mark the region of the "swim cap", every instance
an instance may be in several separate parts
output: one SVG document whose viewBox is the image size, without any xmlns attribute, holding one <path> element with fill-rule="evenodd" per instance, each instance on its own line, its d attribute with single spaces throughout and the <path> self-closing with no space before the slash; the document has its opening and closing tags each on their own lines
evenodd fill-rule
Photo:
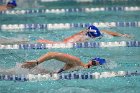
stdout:
<svg viewBox="0 0 140 93">
<path fill-rule="evenodd" d="M 97 57 L 91 60 L 94 61 L 98 61 L 101 66 L 103 64 L 106 63 L 106 60 L 102 58 Z"/>
<path fill-rule="evenodd" d="M 7 4 L 7 6 L 9 5 L 13 5 L 11 7 L 13 6 L 14 7 L 18 6 L 17 5 L 15 0 L 11 0 L 13 1 L 9 1 Z"/>
<path fill-rule="evenodd" d="M 87 36 L 92 37 L 97 37 L 101 36 L 101 34 L 98 28 L 92 25 L 88 27 L 88 32 L 86 34 Z"/>
</svg>

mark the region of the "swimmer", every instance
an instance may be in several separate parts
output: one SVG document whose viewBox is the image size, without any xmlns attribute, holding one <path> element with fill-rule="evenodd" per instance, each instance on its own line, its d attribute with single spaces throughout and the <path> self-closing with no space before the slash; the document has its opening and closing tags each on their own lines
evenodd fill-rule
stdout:
<svg viewBox="0 0 140 93">
<path fill-rule="evenodd" d="M 38 40 L 37 41 L 37 42 L 42 43 L 56 44 L 57 43 L 71 43 L 84 42 L 88 41 L 90 39 L 100 38 L 104 36 L 104 34 L 106 34 L 116 37 L 125 37 L 130 38 L 132 37 L 127 34 L 123 34 L 115 32 L 113 32 L 105 30 L 100 31 L 96 26 L 90 25 L 92 26 L 89 26 L 86 30 L 80 31 L 80 32 L 73 35 L 69 37 L 64 39 L 63 41 L 58 42 L 47 40 L 40 40 L 42 39 Z"/>
<path fill-rule="evenodd" d="M 46 54 L 41 56 L 41 57 L 36 60 L 28 61 L 22 64 L 21 67 L 23 68 L 32 69 L 38 65 L 46 61 L 53 59 L 60 61 L 65 63 L 64 67 L 62 68 L 58 71 L 55 73 L 61 73 L 61 72 L 76 68 L 77 67 L 79 66 L 83 68 L 88 68 L 99 65 L 102 65 L 106 63 L 106 60 L 101 58 L 94 58 L 89 60 L 87 64 L 86 62 L 86 64 L 81 61 L 79 57 L 78 59 L 78 57 L 63 53 L 55 52 L 50 52 Z"/>
<path fill-rule="evenodd" d="M 9 1 L 6 5 L 0 5 L 0 11 L 4 11 L 15 8 L 17 6 L 16 1 L 17 0 L 13 0 Z"/>
</svg>

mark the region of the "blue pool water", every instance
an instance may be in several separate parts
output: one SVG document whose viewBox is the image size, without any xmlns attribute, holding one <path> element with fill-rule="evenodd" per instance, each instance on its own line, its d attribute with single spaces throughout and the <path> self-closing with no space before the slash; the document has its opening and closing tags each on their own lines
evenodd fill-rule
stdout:
<svg viewBox="0 0 140 93">
<path fill-rule="evenodd" d="M 107 59 L 108 65 L 99 66 L 84 70 L 78 72 L 92 72 L 115 71 L 136 71 L 134 70 L 140 71 L 140 62 L 139 64 L 140 56 L 140 47 L 107 47 L 105 48 L 79 48 L 61 49 L 63 48 L 57 49 L 26 49 L 12 50 L 0 49 L 0 69 L 6 69 L 15 68 L 16 64 L 22 63 L 26 60 L 30 60 L 35 59 L 48 52 L 62 52 L 70 54 L 79 57 L 82 61 L 86 63 L 90 59 L 93 57 L 101 57 Z M 119 77 L 107 78 L 87 80 L 48 80 L 44 81 L 28 82 L 0 81 L 0 93 L 58 93 L 104 93 L 140 93 L 140 76 L 131 76 L 129 77 Z M 19 14 L 14 15 L 0 14 L 0 25 L 7 24 L 30 24 L 34 23 L 38 24 L 45 23 L 43 24 L 54 23 L 82 23 L 105 22 L 131 22 L 140 21 L 140 15 L 139 11 L 107 11 L 101 12 L 102 11 L 98 12 L 89 13 L 81 12 L 76 12 L 57 14 L 33 14 L 17 15 Z M 30 40 L 28 43 L 36 43 L 35 40 L 40 38 L 52 40 L 59 41 L 78 32 L 84 28 L 77 27 L 77 28 L 64 29 L 58 30 L 34 29 L 26 29 L 21 32 L 12 32 L 12 30 L 0 30 L 0 38 L 17 38 L 21 39 L 22 38 L 26 38 Z M 29 2 L 25 2 L 25 7 L 21 2 L 25 0 L 17 0 L 20 6 L 16 10 L 27 9 L 42 9 L 46 8 L 48 9 L 65 8 L 63 9 L 69 8 L 104 7 L 128 6 L 136 6 L 140 7 L 138 0 L 133 1 L 107 2 L 101 2 L 95 3 L 97 2 L 87 3 L 78 3 L 70 1 L 69 2 L 63 1 L 65 2 L 53 2 L 43 3 L 39 1 L 37 3 L 33 0 L 29 0 Z M 99 40 L 90 40 L 93 42 L 100 42 L 131 41 L 140 40 L 140 36 L 139 27 L 106 27 L 99 27 L 100 30 L 104 29 L 129 34 L 134 37 L 130 39 L 129 38 L 113 37 L 103 38 Z M 51 70 L 57 70 L 65 64 L 52 60 L 42 64 L 41 67 Z M 21 73 L 23 71 L 17 71 Z M 28 5 L 31 4 L 31 6 Z"/>
</svg>

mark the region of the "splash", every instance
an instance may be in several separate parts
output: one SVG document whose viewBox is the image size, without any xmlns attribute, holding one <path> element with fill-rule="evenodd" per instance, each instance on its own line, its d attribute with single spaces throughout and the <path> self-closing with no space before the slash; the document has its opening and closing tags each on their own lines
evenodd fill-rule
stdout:
<svg viewBox="0 0 140 93">
<path fill-rule="evenodd" d="M 0 74 L 3 74 L 14 75 L 12 74 L 17 75 L 21 75 L 24 74 L 22 75 L 35 74 L 46 74 L 51 72 L 48 71 L 40 65 L 41 66 L 37 66 L 31 69 L 26 69 L 21 67 L 22 63 L 16 63 L 15 67 L 8 69 L 1 69 L 0 67 Z"/>
<path fill-rule="evenodd" d="M 115 62 L 116 61 L 108 60 L 106 64 L 103 66 L 107 69 L 113 69 L 117 67 L 117 63 Z"/>
</svg>

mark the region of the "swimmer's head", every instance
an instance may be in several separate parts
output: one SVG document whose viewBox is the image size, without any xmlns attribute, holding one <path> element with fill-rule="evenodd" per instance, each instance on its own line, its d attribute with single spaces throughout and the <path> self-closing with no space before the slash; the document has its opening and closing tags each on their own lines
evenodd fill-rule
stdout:
<svg viewBox="0 0 140 93">
<path fill-rule="evenodd" d="M 89 26 L 87 30 L 89 31 L 85 34 L 88 36 L 92 38 L 100 37 L 101 35 L 101 34 L 98 28 L 92 25 L 90 26 Z"/>
<path fill-rule="evenodd" d="M 92 59 L 88 62 L 87 67 L 89 68 L 93 66 L 102 65 L 106 63 L 106 60 L 102 58 L 97 57 Z"/>
<path fill-rule="evenodd" d="M 7 8 L 15 8 L 17 5 L 15 0 L 11 1 L 10 3 L 10 0 L 7 4 Z"/>
</svg>

